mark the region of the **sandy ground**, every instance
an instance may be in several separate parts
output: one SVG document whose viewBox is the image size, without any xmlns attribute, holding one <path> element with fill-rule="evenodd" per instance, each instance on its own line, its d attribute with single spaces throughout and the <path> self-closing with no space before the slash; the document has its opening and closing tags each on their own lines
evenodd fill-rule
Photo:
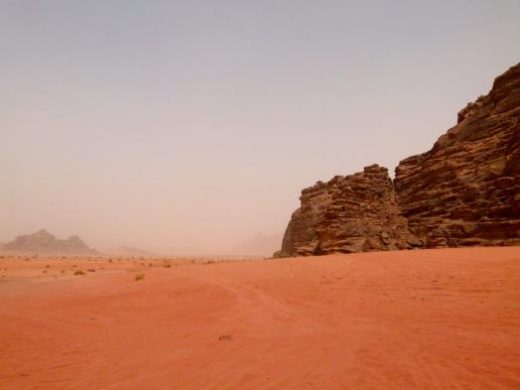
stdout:
<svg viewBox="0 0 520 390">
<path fill-rule="evenodd" d="M 414 389 L 520 389 L 520 247 L 428 250 L 359 254 L 280 260 L 206 263 L 185 261 L 144 260 L 0 258 L 0 389 L 11 389 Z"/>
</svg>

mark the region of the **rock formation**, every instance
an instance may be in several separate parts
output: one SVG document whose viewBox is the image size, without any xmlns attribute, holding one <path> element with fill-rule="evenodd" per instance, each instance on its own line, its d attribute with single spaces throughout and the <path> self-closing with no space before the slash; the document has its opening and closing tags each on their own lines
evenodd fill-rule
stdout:
<svg viewBox="0 0 520 390">
<path fill-rule="evenodd" d="M 496 79 L 489 94 L 478 98 L 458 113 L 458 123 L 438 140 L 429 152 L 402 160 L 396 170 L 396 180 L 392 183 L 386 169 L 375 165 L 365 168 L 363 172 L 348 176 L 337 176 L 327 183 L 320 182 L 302 191 L 300 208 L 294 212 L 285 233 L 281 249 L 274 256 L 316 255 L 337 252 L 352 252 L 414 248 L 481 245 L 520 245 L 520 63 Z"/>
<path fill-rule="evenodd" d="M 395 186 L 403 215 L 408 219 L 410 230 L 423 239 L 426 247 L 481 245 L 511 245 L 520 244 L 520 63 L 496 79 L 489 94 L 478 99 L 459 112 L 457 125 L 440 137 L 431 150 L 423 154 L 407 158 L 400 163 L 396 170 Z"/>
<path fill-rule="evenodd" d="M 56 254 L 66 254 L 89 255 L 98 253 L 95 250 L 91 249 L 77 236 L 72 236 L 67 239 L 61 240 L 56 238 L 51 234 L 45 230 L 41 230 L 33 234 L 18 236 L 12 241 L 4 245 L 3 250 L 11 252 L 49 253 Z"/>
<path fill-rule="evenodd" d="M 406 219 L 401 216 L 388 170 L 376 164 L 365 168 L 363 172 L 348 176 L 337 176 L 326 183 L 319 182 L 315 185 L 302 191 L 300 208 L 294 212 L 284 235 L 281 251 L 277 252 L 274 256 L 307 255 L 327 254 L 337 252 L 345 253 L 391 249 L 405 249 L 420 245 L 419 241 L 409 232 Z"/>
</svg>

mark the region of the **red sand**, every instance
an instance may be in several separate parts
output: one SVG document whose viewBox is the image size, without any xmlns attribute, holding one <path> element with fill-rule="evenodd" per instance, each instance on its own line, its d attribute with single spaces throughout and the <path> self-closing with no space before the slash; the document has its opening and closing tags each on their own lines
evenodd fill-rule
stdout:
<svg viewBox="0 0 520 390">
<path fill-rule="evenodd" d="M 207 265 L 177 262 L 167 269 L 161 261 L 130 261 L 38 259 L 0 259 L 0 389 L 302 389 L 485 389 L 520 389 L 520 247 L 502 248 L 449 249 L 339 255 L 316 258 L 220 263 Z M 84 276 L 73 275 L 74 270 L 95 269 Z M 134 280 L 139 273 L 145 274 L 143 280 Z"/>
</svg>

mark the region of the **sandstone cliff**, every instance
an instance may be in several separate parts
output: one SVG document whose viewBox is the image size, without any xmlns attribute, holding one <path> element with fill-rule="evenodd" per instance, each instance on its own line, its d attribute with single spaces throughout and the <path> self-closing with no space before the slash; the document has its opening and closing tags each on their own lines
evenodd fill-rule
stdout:
<svg viewBox="0 0 520 390">
<path fill-rule="evenodd" d="M 363 172 L 344 177 L 338 176 L 326 183 L 319 183 L 302 191 L 300 208 L 294 212 L 285 233 L 281 249 L 275 256 L 315 255 L 336 252 L 351 252 L 429 247 L 484 245 L 520 245 L 520 63 L 496 79 L 489 94 L 479 98 L 458 113 L 458 123 L 438 140 L 429 152 L 404 159 L 396 169 L 396 178 L 393 184 L 385 168 L 374 165 L 366 168 Z"/>
<path fill-rule="evenodd" d="M 423 239 L 427 247 L 478 245 L 511 245 L 520 244 L 520 63 L 496 79 L 489 94 L 478 99 L 458 113 L 458 123 L 439 139 L 429 152 L 402 160 L 396 170 L 395 187 L 403 215 L 408 219 L 410 230 Z"/>
<path fill-rule="evenodd" d="M 326 183 L 319 182 L 314 186 L 303 190 L 300 198 L 302 206 L 294 212 L 284 235 L 281 251 L 274 254 L 278 256 L 303 255 L 314 255 L 338 252 L 349 253 L 353 252 L 410 248 L 421 244 L 408 230 L 406 219 L 401 216 L 387 168 L 374 165 L 365 168 L 363 172 L 348 176 L 337 176 Z"/>
<path fill-rule="evenodd" d="M 14 252 L 43 253 L 62 254 L 88 255 L 97 253 L 96 251 L 90 248 L 77 236 L 72 236 L 67 239 L 61 240 L 56 238 L 45 230 L 41 230 L 33 234 L 18 236 L 12 241 L 3 246 L 3 251 Z"/>
</svg>

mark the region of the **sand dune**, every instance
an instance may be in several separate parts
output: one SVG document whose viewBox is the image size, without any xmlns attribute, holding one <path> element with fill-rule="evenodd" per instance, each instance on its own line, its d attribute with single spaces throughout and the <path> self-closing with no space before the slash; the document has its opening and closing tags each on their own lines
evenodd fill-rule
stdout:
<svg viewBox="0 0 520 390">
<path fill-rule="evenodd" d="M 212 263 L 183 261 L 55 259 L 0 259 L 0 389 L 282 389 L 411 389 L 520 389 L 520 247 L 499 248 L 448 249 L 338 255 L 316 258 Z"/>
</svg>

